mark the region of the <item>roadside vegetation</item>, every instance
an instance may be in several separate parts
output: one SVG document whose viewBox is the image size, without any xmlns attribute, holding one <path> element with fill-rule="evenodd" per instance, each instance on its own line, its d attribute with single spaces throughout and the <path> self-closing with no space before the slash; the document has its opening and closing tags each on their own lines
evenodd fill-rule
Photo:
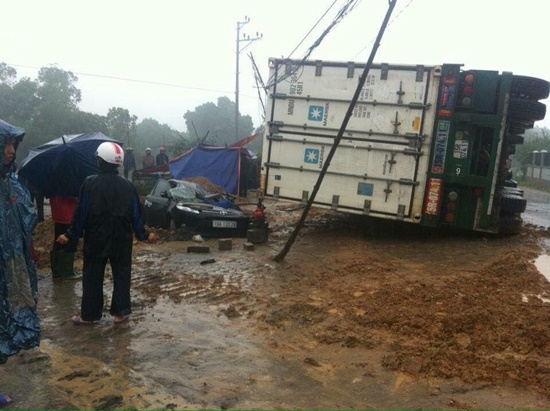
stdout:
<svg viewBox="0 0 550 411">
<path fill-rule="evenodd" d="M 18 78 L 16 69 L 0 61 L 0 105 L 1 119 L 11 124 L 23 127 L 26 131 L 26 136 L 18 150 L 18 158 L 25 158 L 30 148 L 38 146 L 63 135 L 76 134 L 99 131 L 132 147 L 139 158 L 148 146 L 156 153 L 161 146 L 165 146 L 170 159 L 201 143 L 221 146 L 230 145 L 237 141 L 254 133 L 252 118 L 247 115 L 238 115 L 238 124 L 239 136 L 235 136 L 235 103 L 225 96 L 218 97 L 216 102 L 205 102 L 191 111 L 181 113 L 186 122 L 187 131 L 177 130 L 152 118 L 140 119 L 124 107 L 111 107 L 104 116 L 79 110 L 82 94 L 78 86 L 78 77 L 73 73 L 52 65 L 40 68 L 36 79 L 32 79 L 28 77 Z M 261 150 L 261 138 L 249 144 L 248 148 L 257 153 Z"/>
</svg>

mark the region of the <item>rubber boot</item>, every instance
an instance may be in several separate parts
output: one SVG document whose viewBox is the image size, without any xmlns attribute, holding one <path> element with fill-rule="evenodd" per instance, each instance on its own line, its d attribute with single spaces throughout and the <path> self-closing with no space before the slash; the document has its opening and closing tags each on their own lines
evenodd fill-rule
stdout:
<svg viewBox="0 0 550 411">
<path fill-rule="evenodd" d="M 56 251 L 50 251 L 50 265 L 52 273 L 52 277 L 54 281 L 58 281 L 61 280 L 61 276 L 59 264 L 59 260 L 58 255 L 59 257 L 60 252 Z"/>
<path fill-rule="evenodd" d="M 74 272 L 74 259 L 75 253 L 60 252 L 62 253 L 58 253 L 59 264 L 58 265 L 60 268 L 60 279 L 64 281 L 67 280 L 78 280 L 82 279 L 82 274 L 78 274 Z"/>
</svg>

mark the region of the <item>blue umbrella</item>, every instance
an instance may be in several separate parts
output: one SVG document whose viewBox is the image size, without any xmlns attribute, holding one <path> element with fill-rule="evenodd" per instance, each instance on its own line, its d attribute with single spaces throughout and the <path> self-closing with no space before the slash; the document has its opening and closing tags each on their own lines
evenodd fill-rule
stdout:
<svg viewBox="0 0 550 411">
<path fill-rule="evenodd" d="M 24 177 L 47 197 L 58 196 L 78 196 L 80 187 L 87 176 L 95 174 L 99 171 L 97 166 L 96 153 L 98 146 L 104 142 L 114 142 L 122 146 L 123 143 L 99 132 L 81 134 L 64 135 L 40 146 L 31 149 L 20 165 L 19 174 Z"/>
</svg>

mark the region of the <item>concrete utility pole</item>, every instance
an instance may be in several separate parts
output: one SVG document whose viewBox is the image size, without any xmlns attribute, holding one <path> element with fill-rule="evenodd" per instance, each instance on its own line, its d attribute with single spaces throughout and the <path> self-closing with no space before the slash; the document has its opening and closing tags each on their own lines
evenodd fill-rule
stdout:
<svg viewBox="0 0 550 411">
<path fill-rule="evenodd" d="M 245 15 L 244 21 L 238 21 L 237 24 L 236 49 L 236 76 L 235 99 L 235 137 L 236 141 L 239 140 L 239 73 L 239 61 L 240 53 L 249 45 L 254 41 L 259 40 L 263 38 L 263 34 L 256 32 L 256 36 L 251 38 L 250 36 L 243 33 L 242 39 L 240 33 L 241 28 L 250 22 L 250 18 Z M 242 49 L 241 47 L 242 41 L 246 43 Z"/>
</svg>

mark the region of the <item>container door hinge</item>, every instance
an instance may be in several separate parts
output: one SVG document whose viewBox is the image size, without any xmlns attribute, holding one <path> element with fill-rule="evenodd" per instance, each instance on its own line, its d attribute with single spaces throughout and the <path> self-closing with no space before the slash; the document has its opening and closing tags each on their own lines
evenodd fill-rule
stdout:
<svg viewBox="0 0 550 411">
<path fill-rule="evenodd" d="M 321 60 L 316 60 L 315 63 L 315 76 L 320 76 L 322 75 L 323 63 Z"/>
<path fill-rule="evenodd" d="M 399 134 L 399 127 L 401 124 L 401 122 L 399 120 L 398 112 L 396 110 L 395 119 L 395 120 L 390 123 L 394 126 L 394 129 L 393 134 Z"/>
<path fill-rule="evenodd" d="M 387 181 L 386 184 L 387 186 L 385 190 L 384 188 L 385 196 L 385 202 L 387 202 L 389 194 L 392 193 L 391 186 L 392 182 L 391 181 Z"/>
<path fill-rule="evenodd" d="M 388 63 L 382 63 L 381 66 L 381 80 L 387 80 L 388 77 L 389 67 Z"/>
<path fill-rule="evenodd" d="M 404 219 L 405 215 L 405 205 L 399 205 L 398 208 L 397 215 L 397 219 L 402 220 Z"/>
<path fill-rule="evenodd" d="M 338 209 L 339 199 L 339 195 L 333 195 L 332 198 L 332 202 L 331 209 L 336 211 Z"/>
<path fill-rule="evenodd" d="M 398 96 L 398 104 L 403 104 L 403 101 L 402 96 L 406 94 L 403 90 L 402 87 L 402 81 L 400 81 L 400 84 L 399 89 L 396 93 Z"/>
<path fill-rule="evenodd" d="M 301 203 L 303 206 L 307 205 L 309 194 L 309 192 L 304 190 L 302 193 L 302 198 Z"/>
<path fill-rule="evenodd" d="M 365 200 L 364 203 L 363 214 L 368 215 L 370 214 L 371 210 L 371 200 Z"/>
<path fill-rule="evenodd" d="M 421 82 L 423 81 L 424 71 L 424 66 L 422 65 L 417 65 L 416 80 L 416 82 Z"/>
<path fill-rule="evenodd" d="M 395 152 L 391 152 L 390 155 L 390 159 L 386 161 L 389 165 L 389 173 L 391 173 L 393 164 L 396 164 L 396 160 L 394 159 L 396 154 Z"/>
</svg>

